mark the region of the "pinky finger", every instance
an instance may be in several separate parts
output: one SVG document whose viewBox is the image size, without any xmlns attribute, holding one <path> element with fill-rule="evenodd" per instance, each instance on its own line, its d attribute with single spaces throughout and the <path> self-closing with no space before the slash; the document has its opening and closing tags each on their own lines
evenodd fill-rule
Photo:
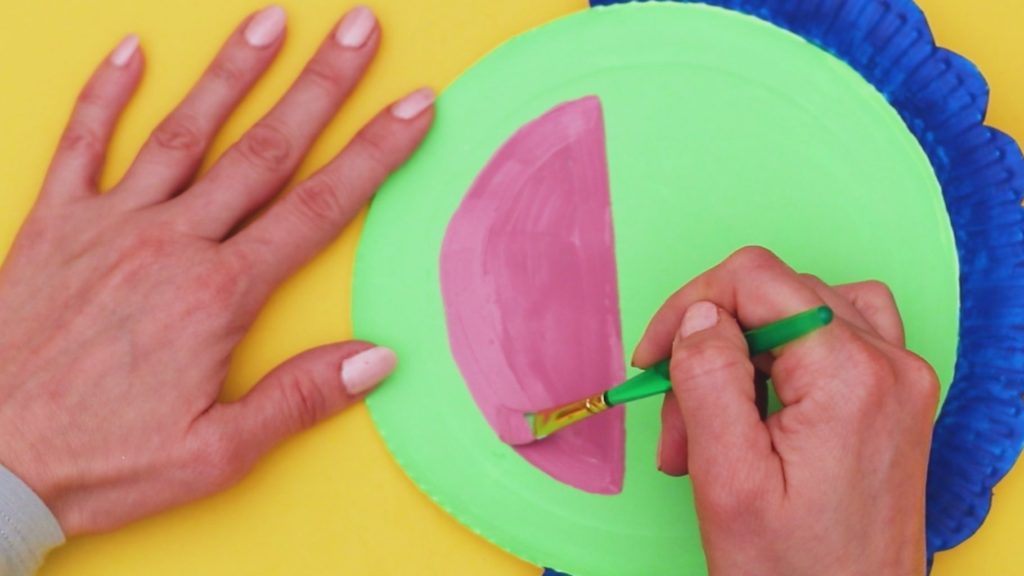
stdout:
<svg viewBox="0 0 1024 576">
<path fill-rule="evenodd" d="M 69 122 L 61 139 L 48 172 L 43 189 L 43 198 L 59 201 L 90 195 L 96 192 L 98 179 L 102 169 L 107 147 L 117 121 L 140 80 L 143 66 L 138 37 L 133 34 L 124 38 L 97 69 L 79 95 Z"/>
<path fill-rule="evenodd" d="M 835 290 L 852 304 L 883 339 L 893 345 L 901 347 L 905 347 L 905 329 L 893 293 L 885 284 L 877 281 L 867 281 L 836 286 Z"/>
</svg>

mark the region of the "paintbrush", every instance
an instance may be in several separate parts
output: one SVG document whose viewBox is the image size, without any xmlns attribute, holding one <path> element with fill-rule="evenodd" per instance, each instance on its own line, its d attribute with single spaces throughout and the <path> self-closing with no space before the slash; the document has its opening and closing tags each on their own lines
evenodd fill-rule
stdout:
<svg viewBox="0 0 1024 576">
<path fill-rule="evenodd" d="M 669 370 L 670 360 L 664 360 L 620 384 L 604 392 L 558 407 L 533 413 L 517 413 L 512 421 L 513 427 L 501 436 L 506 442 L 513 445 L 523 445 L 546 437 L 564 428 L 615 406 L 667 392 L 671 389 Z M 829 324 L 833 318 L 833 311 L 828 306 L 821 306 L 744 333 L 751 356 L 770 351 L 811 333 Z"/>
</svg>

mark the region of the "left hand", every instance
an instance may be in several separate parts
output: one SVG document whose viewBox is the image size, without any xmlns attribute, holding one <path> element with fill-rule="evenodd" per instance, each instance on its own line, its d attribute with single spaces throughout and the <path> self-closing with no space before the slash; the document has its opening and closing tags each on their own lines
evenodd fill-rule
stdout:
<svg viewBox="0 0 1024 576">
<path fill-rule="evenodd" d="M 409 156 L 427 132 L 433 118 L 431 91 L 418 91 L 379 114 L 334 159 L 248 225 L 247 219 L 272 201 L 368 67 L 380 42 L 380 29 L 368 8 L 353 9 L 332 31 L 282 100 L 197 181 L 192 180 L 216 131 L 283 46 L 285 12 L 273 5 L 241 23 L 184 101 L 158 127 L 122 180 L 105 194 L 96 189 L 104 154 L 116 120 L 142 75 L 143 56 L 130 37 L 97 70 L 79 98 L 40 195 L 0 273 L 0 462 L 22 478 L 50 507 L 67 535 L 102 531 L 215 492 L 237 481 L 260 456 L 290 435 L 336 413 L 362 397 L 395 366 L 394 353 L 364 342 L 332 343 L 297 356 L 271 372 L 237 403 L 217 401 L 232 353 L 274 288 L 332 241 L 367 202 L 385 178 Z"/>
</svg>

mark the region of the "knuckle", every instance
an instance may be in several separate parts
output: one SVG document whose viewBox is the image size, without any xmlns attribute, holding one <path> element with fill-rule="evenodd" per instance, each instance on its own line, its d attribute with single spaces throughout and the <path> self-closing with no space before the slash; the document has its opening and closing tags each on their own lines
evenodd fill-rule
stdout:
<svg viewBox="0 0 1024 576">
<path fill-rule="evenodd" d="M 704 379 L 715 374 L 722 374 L 739 370 L 749 373 L 750 378 L 753 379 L 754 371 L 752 363 L 728 343 L 717 340 L 708 340 L 695 345 L 680 346 L 673 353 L 671 363 L 671 371 L 673 379 L 681 383 Z"/>
<path fill-rule="evenodd" d="M 93 157 L 101 155 L 103 151 L 103 143 L 96 133 L 82 126 L 73 126 L 68 128 L 63 135 L 60 141 L 59 146 L 62 151 L 88 155 Z"/>
<path fill-rule="evenodd" d="M 268 171 L 280 171 L 286 169 L 293 156 L 293 145 L 290 137 L 282 130 L 265 122 L 261 122 L 253 127 L 242 139 L 238 145 L 239 151 L 245 160 L 255 166 Z"/>
<path fill-rule="evenodd" d="M 905 384 L 916 398 L 921 400 L 921 404 L 933 408 L 937 405 L 941 390 L 940 381 L 936 372 L 932 366 L 921 357 L 906 350 L 904 354 L 902 370 L 905 375 Z"/>
<path fill-rule="evenodd" d="M 88 107 L 104 106 L 106 103 L 106 99 L 102 89 L 96 82 L 89 82 L 78 94 L 76 103 L 81 106 Z"/>
<path fill-rule="evenodd" d="M 197 314 L 206 316 L 211 310 L 226 311 L 233 311 L 239 302 L 242 291 L 242 279 L 244 275 L 237 273 L 229 266 L 222 267 L 208 267 L 198 272 L 197 287 L 193 293 L 193 305 Z"/>
<path fill-rule="evenodd" d="M 340 218 L 343 211 L 336 188 L 328 179 L 322 176 L 315 176 L 293 190 L 294 205 L 303 221 L 318 224 L 331 223 L 336 221 Z"/>
<path fill-rule="evenodd" d="M 728 260 L 734 266 L 741 269 L 752 269 L 761 270 L 775 268 L 782 265 L 782 261 L 772 252 L 766 248 L 759 246 L 747 246 L 740 249 L 730 256 Z"/>
<path fill-rule="evenodd" d="M 353 149 L 359 154 L 361 162 L 376 172 L 381 173 L 385 173 L 390 171 L 392 163 L 390 159 L 391 155 L 388 150 L 384 137 L 377 132 L 370 129 L 364 129 L 355 136 L 352 143 Z"/>
<path fill-rule="evenodd" d="M 234 242 L 224 245 L 221 251 L 222 257 L 220 267 L 225 275 L 229 276 L 238 288 L 238 292 L 248 294 L 251 289 L 256 289 L 263 285 L 261 281 L 255 279 L 269 252 L 274 249 L 272 238 L 262 234 L 252 234 L 243 242 Z"/>
<path fill-rule="evenodd" d="M 825 282 L 815 275 L 810 273 L 800 273 L 799 276 L 801 280 L 812 285 L 817 286 L 826 286 Z"/>
<path fill-rule="evenodd" d="M 202 134 L 195 119 L 187 116 L 172 115 L 166 119 L 158 126 L 153 135 L 154 142 L 162 149 L 173 151 L 181 151 L 194 154 L 200 152 L 205 146 L 205 139 Z"/>
<path fill-rule="evenodd" d="M 209 73 L 211 78 L 232 88 L 241 88 L 245 83 L 246 75 L 243 69 L 238 66 L 229 59 L 225 57 L 221 57 L 216 59 L 211 65 Z"/>
<path fill-rule="evenodd" d="M 231 246 L 237 249 L 224 249 L 219 251 L 220 259 L 216 267 L 226 279 L 233 283 L 243 282 L 251 273 L 254 266 L 259 262 L 260 256 L 246 249 L 244 243 Z"/>
<path fill-rule="evenodd" d="M 322 390 L 315 383 L 309 374 L 299 372 L 282 375 L 277 388 L 282 397 L 281 407 L 287 411 L 286 415 L 298 430 L 308 429 L 326 415 L 327 409 L 327 402 Z"/>
<path fill-rule="evenodd" d="M 796 438 L 804 434 L 807 429 L 815 424 L 812 418 L 808 416 L 808 411 L 782 410 L 774 415 L 768 420 L 768 424 L 772 431 L 780 437 Z"/>
<path fill-rule="evenodd" d="M 861 283 L 862 289 L 867 296 L 873 300 L 891 303 L 895 302 L 894 294 L 887 284 L 878 280 L 869 280 Z"/>
<path fill-rule="evenodd" d="M 303 74 L 303 78 L 318 88 L 322 89 L 331 94 L 337 94 L 344 86 L 347 82 L 347 77 L 345 73 L 321 59 L 313 59 L 306 67 Z"/>
<path fill-rule="evenodd" d="M 254 281 L 254 271 L 266 252 L 255 253 L 242 242 L 230 249 L 223 249 L 214 271 L 214 288 L 211 293 L 210 297 L 213 303 L 219 308 L 241 312 L 240 317 L 249 317 L 250 312 L 253 316 L 258 310 L 249 310 L 253 306 L 258 306 L 261 302 L 254 298 L 260 291 L 255 289 L 258 283 Z"/>
<path fill-rule="evenodd" d="M 865 341 L 857 339 L 847 344 L 845 350 L 846 364 L 857 376 L 855 385 L 850 392 L 850 397 L 855 405 L 870 409 L 881 405 L 886 397 L 892 394 L 896 380 L 896 374 L 891 361 L 882 351 Z"/>
</svg>

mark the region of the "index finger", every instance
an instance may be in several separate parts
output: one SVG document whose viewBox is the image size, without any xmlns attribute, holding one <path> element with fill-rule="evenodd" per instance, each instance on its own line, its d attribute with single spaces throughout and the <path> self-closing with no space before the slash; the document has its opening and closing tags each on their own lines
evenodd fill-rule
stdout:
<svg viewBox="0 0 1024 576">
<path fill-rule="evenodd" d="M 800 276 L 774 254 L 764 248 L 750 247 L 737 251 L 713 269 L 697 277 L 670 297 L 654 316 L 637 346 L 633 359 L 634 366 L 645 367 L 671 356 L 675 335 L 689 306 L 701 300 L 713 301 L 739 321 L 741 326 L 748 329 L 762 326 L 810 310 L 825 303 L 814 289 L 801 280 Z M 772 368 L 772 377 L 777 392 L 784 405 L 798 404 L 816 389 L 818 393 L 843 395 L 849 384 L 836 367 L 849 365 L 858 354 L 883 356 L 872 343 L 859 336 L 855 328 L 841 318 L 837 318 L 830 324 L 807 337 L 785 346 Z"/>
<path fill-rule="evenodd" d="M 744 328 L 758 327 L 783 318 L 825 304 L 819 295 L 802 281 L 799 275 L 769 250 L 759 247 L 747 247 L 739 250 L 715 267 L 694 279 L 668 298 L 651 320 L 633 355 L 632 362 L 635 366 L 646 367 L 668 357 L 672 349 L 673 338 L 688 307 L 698 301 L 712 301 L 738 319 Z"/>
</svg>

